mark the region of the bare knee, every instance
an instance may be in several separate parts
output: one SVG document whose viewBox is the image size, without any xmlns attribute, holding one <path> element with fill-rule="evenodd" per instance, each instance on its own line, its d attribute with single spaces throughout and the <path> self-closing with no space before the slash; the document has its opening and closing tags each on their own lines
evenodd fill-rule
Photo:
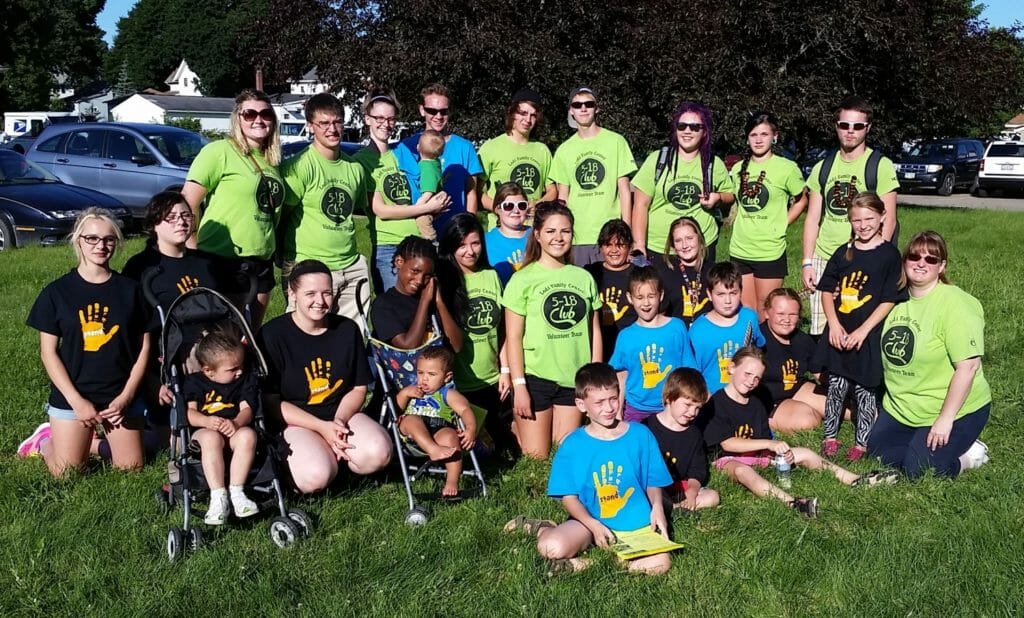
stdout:
<svg viewBox="0 0 1024 618">
<path fill-rule="evenodd" d="M 327 461 L 305 461 L 298 465 L 290 467 L 292 478 L 296 488 L 302 493 L 308 494 L 321 491 L 329 485 L 336 475 L 336 468 L 329 465 Z"/>
<path fill-rule="evenodd" d="M 440 445 L 445 446 L 459 448 L 460 446 L 458 435 L 454 429 L 444 428 L 446 429 L 439 430 L 434 436 L 435 442 Z"/>
<path fill-rule="evenodd" d="M 662 553 L 634 560 L 629 563 L 629 569 L 651 575 L 658 575 L 666 573 L 671 566 L 670 554 L 666 553 Z"/>
<path fill-rule="evenodd" d="M 542 535 L 538 538 L 537 547 L 538 551 L 542 557 L 552 560 L 574 558 L 578 553 L 577 548 L 564 537 L 551 530 Z"/>
<path fill-rule="evenodd" d="M 257 436 L 255 431 L 249 427 L 243 427 L 238 429 L 232 437 L 231 442 L 233 449 L 240 449 L 252 450 L 256 447 Z"/>
</svg>

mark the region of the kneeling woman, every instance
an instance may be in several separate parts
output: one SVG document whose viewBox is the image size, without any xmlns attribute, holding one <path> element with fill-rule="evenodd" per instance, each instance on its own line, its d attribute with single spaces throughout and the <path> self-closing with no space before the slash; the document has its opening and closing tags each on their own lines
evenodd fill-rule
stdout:
<svg viewBox="0 0 1024 618">
<path fill-rule="evenodd" d="M 46 409 L 51 423 L 42 425 L 19 447 L 18 454 L 22 456 L 41 453 L 53 475 L 59 476 L 69 468 L 82 469 L 86 463 L 94 431 L 102 426 L 110 445 L 113 466 L 122 469 L 137 469 L 143 465 L 142 430 L 144 423 L 145 404 L 136 395 L 149 357 L 150 335 L 146 333 L 150 312 L 137 283 L 111 270 L 110 261 L 122 236 L 117 224 L 106 210 L 91 207 L 79 215 L 69 240 L 78 257 L 78 266 L 43 289 L 29 313 L 27 324 L 40 332 L 40 356 L 51 382 L 51 391 Z"/>
<path fill-rule="evenodd" d="M 334 301 L 331 274 L 326 265 L 314 260 L 306 260 L 295 264 L 288 281 L 288 292 L 294 301 L 295 310 L 270 321 L 261 329 L 257 338 L 270 366 L 266 392 L 279 395 L 281 416 L 285 424 L 284 437 L 291 450 L 287 463 L 296 488 L 303 493 L 312 493 L 326 488 L 339 472 L 339 461 L 344 460 L 353 473 L 364 475 L 374 473 L 387 465 L 393 452 L 388 434 L 377 422 L 360 412 L 372 379 L 361 332 L 353 320 L 332 313 Z"/>
</svg>

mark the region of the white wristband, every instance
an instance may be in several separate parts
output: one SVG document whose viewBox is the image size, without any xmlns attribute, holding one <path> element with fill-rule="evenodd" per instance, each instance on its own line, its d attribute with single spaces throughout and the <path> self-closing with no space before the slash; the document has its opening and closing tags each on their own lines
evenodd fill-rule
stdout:
<svg viewBox="0 0 1024 618">
<path fill-rule="evenodd" d="M 500 369 L 500 373 L 503 374 L 510 374 L 510 368 L 506 366 L 502 366 Z"/>
<path fill-rule="evenodd" d="M 526 383 L 526 379 L 524 378 L 514 378 L 512 381 L 513 385 L 525 385 Z"/>
</svg>

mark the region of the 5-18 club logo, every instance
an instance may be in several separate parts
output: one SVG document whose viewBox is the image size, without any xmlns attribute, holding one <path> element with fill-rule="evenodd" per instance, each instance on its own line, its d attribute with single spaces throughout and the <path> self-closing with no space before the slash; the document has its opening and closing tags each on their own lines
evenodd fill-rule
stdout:
<svg viewBox="0 0 1024 618">
<path fill-rule="evenodd" d="M 399 172 L 394 172 L 383 177 L 381 182 L 383 194 L 392 204 L 401 205 L 408 205 L 412 204 L 410 187 L 405 175 Z"/>
<path fill-rule="evenodd" d="M 882 351 L 888 362 L 895 366 L 905 366 L 911 362 L 914 353 L 915 339 L 914 333 L 909 327 L 902 325 L 896 325 L 885 331 L 882 337 Z"/>
<path fill-rule="evenodd" d="M 256 195 L 256 204 L 259 211 L 265 214 L 271 214 L 283 205 L 284 195 L 284 184 L 275 178 L 268 176 L 261 176 L 257 186 Z"/>
<path fill-rule="evenodd" d="M 336 187 L 329 187 L 325 192 L 321 201 L 321 209 L 323 214 L 335 225 L 339 225 L 351 216 L 353 209 L 354 202 L 352 197 L 343 189 Z"/>
<path fill-rule="evenodd" d="M 499 322 L 501 314 L 501 308 L 499 304 L 490 298 L 482 297 L 474 297 L 469 299 L 468 304 L 467 329 L 470 333 L 480 335 L 487 334 L 496 327 Z"/>
<path fill-rule="evenodd" d="M 551 293 L 544 301 L 543 308 L 545 318 L 549 325 L 558 330 L 570 330 L 583 320 L 587 313 L 587 303 L 583 297 L 573 292 L 564 290 Z"/>
<path fill-rule="evenodd" d="M 696 183 L 685 181 L 676 183 L 666 190 L 666 199 L 679 210 L 687 210 L 697 205 L 699 201 L 701 189 Z"/>
<path fill-rule="evenodd" d="M 588 158 L 580 162 L 576 169 L 575 174 L 577 182 L 582 189 L 589 190 L 597 189 L 601 184 L 605 177 L 605 167 L 601 162 L 593 158 Z"/>
<path fill-rule="evenodd" d="M 518 184 L 528 195 L 534 193 L 538 190 L 540 182 L 540 173 L 537 167 L 529 163 L 521 163 L 513 168 L 510 175 L 510 181 Z"/>
</svg>

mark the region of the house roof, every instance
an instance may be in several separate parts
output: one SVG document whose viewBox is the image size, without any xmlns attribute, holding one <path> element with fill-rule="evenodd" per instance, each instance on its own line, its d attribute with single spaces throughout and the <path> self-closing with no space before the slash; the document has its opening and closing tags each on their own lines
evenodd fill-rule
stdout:
<svg viewBox="0 0 1024 618">
<path fill-rule="evenodd" d="M 229 114 L 234 110 L 235 99 L 227 97 L 207 97 L 164 95 L 159 95 L 144 93 L 138 93 L 140 97 L 168 112 L 201 113 L 218 113 Z M 275 104 L 285 104 L 303 101 L 308 97 L 302 95 L 280 94 L 269 97 Z"/>
<path fill-rule="evenodd" d="M 318 74 L 316 65 L 310 69 L 310 70 L 303 74 L 299 81 L 305 81 L 318 82 L 319 80 Z"/>
<path fill-rule="evenodd" d="M 183 73 L 186 68 L 188 68 L 186 61 L 182 59 L 178 66 L 172 72 L 164 82 L 168 84 L 173 84 L 178 82 L 181 78 L 181 73 Z"/>
<path fill-rule="evenodd" d="M 1020 126 L 1024 125 L 1024 112 L 1015 116 L 1008 121 L 1007 121 L 1005 126 Z"/>
</svg>

